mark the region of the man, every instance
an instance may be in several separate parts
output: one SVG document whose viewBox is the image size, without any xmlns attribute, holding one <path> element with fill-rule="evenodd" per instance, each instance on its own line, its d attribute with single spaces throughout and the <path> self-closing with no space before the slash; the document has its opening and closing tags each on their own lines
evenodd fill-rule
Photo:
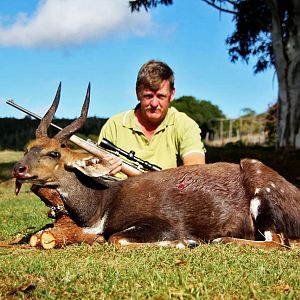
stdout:
<svg viewBox="0 0 300 300">
<path fill-rule="evenodd" d="M 139 103 L 134 109 L 119 114 L 110 118 L 103 127 L 100 133 L 98 142 L 99 144 L 103 137 L 107 139 L 117 146 L 127 151 L 133 150 L 137 157 L 159 166 L 163 169 L 176 167 L 180 164 L 188 165 L 205 163 L 205 150 L 200 135 L 200 129 L 196 122 L 183 113 L 178 111 L 174 108 L 169 108 L 169 104 L 174 98 L 175 92 L 173 71 L 168 65 L 160 61 L 151 60 L 142 66 L 138 74 L 136 85 L 136 93 Z M 110 159 L 114 169 L 109 174 L 113 175 L 120 171 L 122 162 L 120 159 Z M 135 174 L 125 174 L 130 176 Z"/>
</svg>

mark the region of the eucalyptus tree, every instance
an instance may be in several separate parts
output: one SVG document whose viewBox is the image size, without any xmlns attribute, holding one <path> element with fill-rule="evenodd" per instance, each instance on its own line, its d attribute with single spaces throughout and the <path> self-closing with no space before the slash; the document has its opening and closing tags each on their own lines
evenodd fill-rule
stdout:
<svg viewBox="0 0 300 300">
<path fill-rule="evenodd" d="M 232 63 L 241 60 L 248 62 L 251 57 L 256 57 L 256 62 L 254 69 L 255 73 L 263 71 L 270 67 L 275 68 L 278 82 L 278 90 L 277 139 L 277 147 L 287 150 L 292 150 L 296 148 L 300 148 L 300 39 L 300 0 L 200 0 L 222 12 L 232 14 L 232 19 L 235 25 L 235 31 L 225 40 L 229 48 L 229 53 Z M 142 7 L 147 10 L 158 5 L 169 5 L 173 4 L 173 0 L 134 0 L 136 1 L 128 1 L 132 11 L 139 11 Z M 188 0 L 186 4 L 188 8 Z"/>
</svg>

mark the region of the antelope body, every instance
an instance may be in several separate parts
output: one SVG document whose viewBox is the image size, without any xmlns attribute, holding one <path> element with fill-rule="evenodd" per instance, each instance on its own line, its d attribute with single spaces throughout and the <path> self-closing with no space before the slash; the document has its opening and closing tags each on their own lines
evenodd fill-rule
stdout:
<svg viewBox="0 0 300 300">
<path fill-rule="evenodd" d="M 66 142 L 72 134 L 82 126 L 87 114 L 89 99 L 89 89 L 80 117 L 53 138 L 48 138 L 46 132 L 58 104 L 60 92 L 60 87 L 51 107 L 41 122 L 37 131 L 37 139 L 28 146 L 27 154 L 14 166 L 14 174 L 18 187 L 24 182 L 29 182 L 37 186 L 53 189 L 58 192 L 71 219 L 88 234 L 102 235 L 106 240 L 121 245 L 128 245 L 138 243 L 151 243 L 164 246 L 188 246 L 203 241 L 208 242 L 214 240 L 226 242 L 231 241 L 261 245 L 289 245 L 288 239 L 300 239 L 300 193 L 298 189 L 273 170 L 256 160 L 245 159 L 239 164 L 222 163 L 188 166 L 148 173 L 120 181 L 110 181 L 103 178 L 91 178 L 74 167 L 74 161 L 86 158 L 86 154 L 75 153 L 65 146 Z"/>
</svg>

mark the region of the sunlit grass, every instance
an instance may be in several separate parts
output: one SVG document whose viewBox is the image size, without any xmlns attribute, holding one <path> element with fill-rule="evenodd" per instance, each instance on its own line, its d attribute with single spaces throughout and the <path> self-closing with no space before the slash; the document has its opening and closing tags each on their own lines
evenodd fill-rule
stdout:
<svg viewBox="0 0 300 300">
<path fill-rule="evenodd" d="M 14 162 L 21 158 L 23 156 L 23 152 L 19 151 L 16 151 L 6 150 L 4 151 L 0 151 L 0 163 Z"/>
<path fill-rule="evenodd" d="M 22 157 L 23 153 L 22 152 L 10 151 L 6 150 L 8 151 L 0 151 L 0 183 L 6 181 L 12 177 L 12 169 L 15 162 Z"/>
</svg>

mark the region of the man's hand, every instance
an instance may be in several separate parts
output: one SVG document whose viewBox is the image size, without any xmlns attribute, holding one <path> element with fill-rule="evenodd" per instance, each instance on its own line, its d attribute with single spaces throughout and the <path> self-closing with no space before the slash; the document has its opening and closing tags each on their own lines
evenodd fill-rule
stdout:
<svg viewBox="0 0 300 300">
<path fill-rule="evenodd" d="M 108 175 L 113 176 L 119 172 L 121 171 L 122 167 L 122 159 L 120 157 L 108 155 L 104 157 L 105 160 L 110 163 L 112 168 Z"/>
</svg>

